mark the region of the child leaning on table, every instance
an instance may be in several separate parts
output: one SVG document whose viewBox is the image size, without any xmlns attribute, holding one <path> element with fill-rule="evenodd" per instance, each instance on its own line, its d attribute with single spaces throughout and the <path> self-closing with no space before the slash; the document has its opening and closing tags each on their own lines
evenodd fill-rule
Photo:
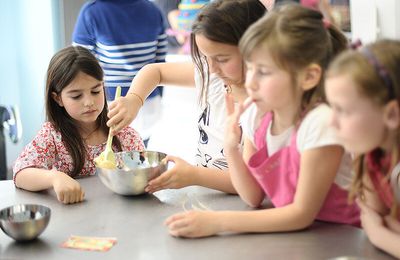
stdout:
<svg viewBox="0 0 400 260">
<path fill-rule="evenodd" d="M 359 50 L 349 50 L 338 57 L 331 65 L 327 74 L 326 87 L 327 98 L 333 110 L 332 124 L 337 130 L 338 134 L 343 140 L 346 149 L 358 155 L 356 166 L 356 173 L 353 183 L 353 194 L 359 197 L 357 201 L 361 209 L 361 223 L 371 241 L 374 245 L 400 259 L 400 215 L 397 209 L 400 202 L 400 181 L 399 177 L 400 167 L 399 149 L 400 145 L 399 135 L 400 119 L 400 42 L 392 40 L 381 40 L 375 43 L 363 47 Z"/>
<path fill-rule="evenodd" d="M 351 158 L 344 150 L 329 123 L 329 108 L 325 103 L 322 95 L 324 71 L 332 57 L 347 47 L 347 40 L 336 28 L 325 23 L 320 12 L 294 4 L 275 9 L 248 28 L 240 42 L 239 46 L 247 67 L 246 80 L 246 88 L 249 96 L 255 106 L 250 107 L 263 115 L 259 121 L 255 114 L 249 122 L 250 128 L 254 129 L 251 140 L 247 140 L 244 147 L 249 150 L 241 152 L 238 146 L 241 133 L 239 119 L 248 104 L 235 106 L 229 94 L 226 99 L 228 113 L 224 149 L 227 156 L 231 180 L 239 195 L 249 206 L 258 207 L 267 195 L 275 208 L 252 211 L 191 211 L 174 215 L 165 221 L 172 236 L 198 237 L 211 235 L 222 232 L 280 232 L 300 230 L 308 227 L 316 220 L 355 225 L 359 225 L 359 209 L 355 203 L 350 205 L 347 202 L 348 192 L 346 188 L 350 183 Z M 241 155 L 251 154 L 248 159 Z"/>
<path fill-rule="evenodd" d="M 150 181 L 146 191 L 151 193 L 170 188 L 174 189 L 194 185 L 198 185 L 230 193 L 236 193 L 230 181 L 228 168 L 223 147 L 224 132 L 223 125 L 226 119 L 226 112 L 224 104 L 224 94 L 229 91 L 238 100 L 244 100 L 247 96 L 244 84 L 244 64 L 238 48 L 239 40 L 248 27 L 265 14 L 265 7 L 257 0 L 214 0 L 202 8 L 193 24 L 191 38 L 193 62 L 175 62 L 148 64 L 141 69 L 133 80 L 127 95 L 110 104 L 109 120 L 108 124 L 113 126 L 114 133 L 131 122 L 138 112 L 145 98 L 160 84 L 167 86 L 179 86 L 195 88 L 199 99 L 192 101 L 199 103 L 199 112 L 197 118 L 199 132 L 195 166 L 178 157 L 168 155 L 167 160 L 173 162 L 174 166 L 158 177 Z"/>
<path fill-rule="evenodd" d="M 96 58 L 86 48 L 70 46 L 63 49 L 56 53 L 51 60 L 47 71 L 46 92 L 45 96 L 46 104 L 46 121 L 36 136 L 24 149 L 16 161 L 13 169 L 15 186 L 30 191 L 38 191 L 50 188 L 54 188 L 59 201 L 66 204 L 80 202 L 84 197 L 84 192 L 81 186 L 74 178 L 86 176 L 95 175 L 95 166 L 93 161 L 105 148 L 109 128 L 106 124 L 107 120 L 107 105 L 105 97 L 103 82 L 103 72 Z M 116 135 L 113 141 L 113 151 L 120 151 L 141 150 L 144 148 L 142 140 L 137 132 L 131 128 L 126 127 Z"/>
</svg>

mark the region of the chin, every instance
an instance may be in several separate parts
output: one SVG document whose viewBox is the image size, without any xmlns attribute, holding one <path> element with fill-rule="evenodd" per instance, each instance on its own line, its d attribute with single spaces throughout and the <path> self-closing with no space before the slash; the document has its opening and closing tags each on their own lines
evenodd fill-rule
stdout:
<svg viewBox="0 0 400 260">
<path fill-rule="evenodd" d="M 355 155 L 365 154 L 366 153 L 372 150 L 374 148 L 368 149 L 367 147 L 363 147 L 358 145 L 354 145 L 348 144 L 345 143 L 344 148 L 345 146 L 345 150 Z"/>
</svg>

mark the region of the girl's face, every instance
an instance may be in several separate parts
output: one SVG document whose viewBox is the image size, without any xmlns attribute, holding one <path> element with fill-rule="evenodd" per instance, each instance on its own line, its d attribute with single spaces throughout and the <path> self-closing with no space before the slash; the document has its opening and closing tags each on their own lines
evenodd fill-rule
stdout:
<svg viewBox="0 0 400 260">
<path fill-rule="evenodd" d="M 243 64 L 242 57 L 237 46 L 216 42 L 208 39 L 201 34 L 197 34 L 195 37 L 196 43 L 198 47 L 201 54 L 205 56 L 209 65 L 210 73 L 215 73 L 223 80 L 225 85 L 240 85 L 243 80 Z"/>
<path fill-rule="evenodd" d="M 278 110 L 294 104 L 294 101 L 292 81 L 289 73 L 283 70 L 277 66 L 267 51 L 257 48 L 251 54 L 248 61 L 246 61 L 247 72 L 246 75 L 246 88 L 249 96 L 261 111 Z"/>
<path fill-rule="evenodd" d="M 376 105 L 369 98 L 362 96 L 359 92 L 355 83 L 349 75 L 345 74 L 327 78 L 325 88 L 327 98 L 332 108 L 332 124 L 337 130 L 337 132 L 347 150 L 356 154 L 366 153 L 378 147 L 383 143 L 386 131 L 383 113 L 383 109 Z"/>
<path fill-rule="evenodd" d="M 82 126 L 87 126 L 95 122 L 97 118 L 103 110 L 105 103 L 103 84 L 102 82 L 82 72 L 79 72 L 74 80 L 61 91 L 60 96 L 53 92 L 53 97 L 60 106 L 64 107 L 68 114 Z"/>
</svg>

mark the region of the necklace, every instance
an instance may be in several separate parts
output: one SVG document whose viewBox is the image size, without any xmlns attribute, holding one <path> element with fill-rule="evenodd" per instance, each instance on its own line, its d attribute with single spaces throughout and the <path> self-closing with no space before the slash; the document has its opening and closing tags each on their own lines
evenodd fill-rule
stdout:
<svg viewBox="0 0 400 260">
<path fill-rule="evenodd" d="M 87 135 L 85 136 L 87 137 L 82 137 L 83 140 L 86 141 L 90 138 L 92 134 L 96 132 L 99 128 L 101 126 L 98 126 Z"/>
</svg>

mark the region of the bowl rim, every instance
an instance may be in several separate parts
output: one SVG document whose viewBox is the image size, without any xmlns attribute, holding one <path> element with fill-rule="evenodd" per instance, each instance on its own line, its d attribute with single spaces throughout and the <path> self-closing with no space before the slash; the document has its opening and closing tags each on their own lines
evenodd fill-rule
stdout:
<svg viewBox="0 0 400 260">
<path fill-rule="evenodd" d="M 133 150 L 129 151 L 126 151 L 116 152 L 115 155 L 119 155 L 125 153 L 130 153 L 134 152 L 143 153 L 141 152 L 148 153 L 153 153 L 160 154 L 164 157 L 157 166 L 153 166 L 145 168 L 137 168 L 134 170 L 144 170 L 153 169 L 159 167 L 163 165 L 168 167 L 168 162 L 167 160 L 163 160 L 168 156 L 168 154 L 163 152 L 150 150 L 141 150 L 143 151 L 137 150 Z M 109 171 L 117 171 L 118 173 L 125 174 L 132 174 L 131 171 L 133 170 L 126 170 L 118 168 L 112 169 L 107 168 L 103 167 L 98 167 L 96 164 L 94 168 Z"/>
<path fill-rule="evenodd" d="M 44 213 L 40 218 L 36 219 L 32 219 L 21 221 L 12 221 L 15 223 L 22 223 L 32 221 L 37 221 L 51 216 L 51 208 L 47 206 L 41 204 L 27 203 L 18 203 L 20 204 L 16 204 L 0 209 L 0 221 L 10 221 L 7 219 L 2 218 L 2 212 L 18 206 L 26 206 L 30 207 L 34 206 L 39 208 L 43 208 L 44 209 Z"/>
</svg>

